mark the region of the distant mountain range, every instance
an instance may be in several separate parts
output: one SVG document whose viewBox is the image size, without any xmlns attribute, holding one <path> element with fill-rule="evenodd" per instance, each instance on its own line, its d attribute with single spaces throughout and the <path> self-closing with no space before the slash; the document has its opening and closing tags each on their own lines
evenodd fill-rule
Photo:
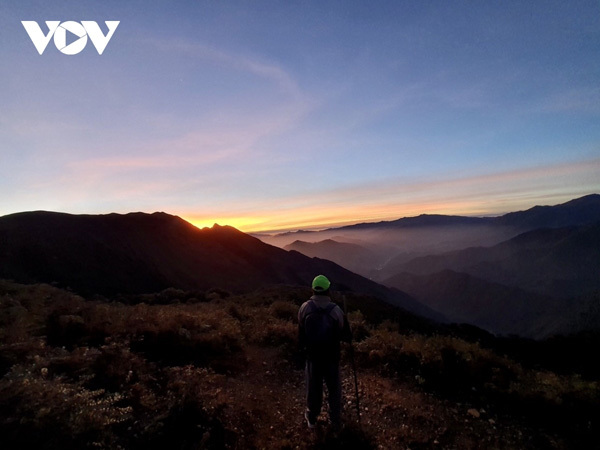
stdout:
<svg viewBox="0 0 600 450">
<path fill-rule="evenodd" d="M 490 247 L 474 247 L 452 252 L 415 258 L 407 262 L 401 259 L 397 265 L 392 260 L 381 273 L 381 278 L 385 279 L 403 272 L 415 274 L 430 274 L 446 270 L 461 272 L 486 280 L 523 289 L 530 292 L 559 298 L 578 296 L 600 289 L 600 223 L 592 225 L 576 226 L 560 228 L 544 228 L 530 231 L 497 245 Z"/>
<path fill-rule="evenodd" d="M 600 222 L 600 195 L 593 194 L 555 206 L 537 206 L 525 211 L 516 212 L 497 217 L 471 217 L 432 215 L 423 215 L 375 223 L 365 223 L 320 231 L 284 233 L 271 236 L 259 235 L 262 241 L 288 249 L 294 249 L 310 256 L 322 257 L 336 262 L 363 276 L 380 281 L 397 273 L 398 266 L 420 256 L 436 255 L 472 247 L 490 247 L 511 239 L 525 232 L 545 228 L 591 225 Z M 360 248 L 337 244 L 358 244 Z"/>
<path fill-rule="evenodd" d="M 406 217 L 390 221 L 384 221 L 368 223 L 361 223 L 317 231 L 307 231 L 301 230 L 278 234 L 274 236 L 288 236 L 310 235 L 328 234 L 333 232 L 343 236 L 343 231 L 369 230 L 401 228 L 448 227 L 480 226 L 485 225 L 509 226 L 520 232 L 543 227 L 550 227 L 554 228 L 575 225 L 582 225 L 600 222 L 600 194 L 591 194 L 554 206 L 536 206 L 524 211 L 512 212 L 496 217 L 474 217 L 428 214 L 424 214 L 413 217 Z"/>
<path fill-rule="evenodd" d="M 598 293 L 592 293 L 571 299 L 559 299 L 528 292 L 522 289 L 484 280 L 465 273 L 444 270 L 439 272 L 423 275 L 419 275 L 403 272 L 387 280 L 384 284 L 401 289 L 433 309 L 442 313 L 453 322 L 473 324 L 496 334 L 505 335 L 516 335 L 535 338 L 542 338 L 557 334 L 568 334 L 573 332 L 597 328 L 600 323 L 598 315 L 599 301 Z M 595 310 L 595 318 L 589 315 Z"/>
<path fill-rule="evenodd" d="M 593 194 L 555 206 L 541 206 L 492 218 L 475 218 L 455 216 L 425 215 L 385 222 L 367 223 L 310 233 L 297 233 L 275 236 L 274 239 L 302 238 L 313 242 L 296 241 L 287 246 L 312 256 L 327 258 L 390 287 L 396 287 L 454 321 L 473 324 L 495 333 L 538 337 L 589 329 L 600 329 L 599 299 L 600 287 L 600 195 Z M 386 245 L 394 254 L 380 252 Z M 360 246 L 350 245 L 342 241 L 360 242 Z"/>
<path fill-rule="evenodd" d="M 331 260 L 354 272 L 359 273 L 365 265 L 375 266 L 377 263 L 377 256 L 375 252 L 361 245 L 345 242 L 339 242 L 332 239 L 329 239 L 314 243 L 297 240 L 283 248 L 289 251 L 293 250 L 301 253 L 307 256 Z"/>
<path fill-rule="evenodd" d="M 335 290 L 360 292 L 429 318 L 469 323 L 498 334 L 515 334 L 537 338 L 555 334 L 600 329 L 600 195 L 594 194 L 554 206 L 542 206 L 493 218 L 427 215 L 373 224 L 362 224 L 316 232 L 288 233 L 259 239 L 227 226 L 198 229 L 180 218 L 163 213 L 145 214 L 74 215 L 37 211 L 0 217 L 0 277 L 26 283 L 49 282 L 86 294 L 149 293 L 172 287 L 188 290 L 218 288 L 239 292 L 275 285 L 309 285 L 315 274 L 324 273 L 333 280 Z M 285 244 L 285 250 L 266 243 L 261 240 L 280 245 Z"/>
<path fill-rule="evenodd" d="M 95 215 L 76 215 L 48 212 L 29 212 L 0 217 L 0 277 L 26 283 L 53 282 L 85 294 L 148 293 L 172 287 L 188 290 L 218 288 L 234 291 L 243 291 L 276 284 L 285 284 L 309 286 L 313 277 L 320 273 L 328 274 L 336 290 L 347 290 L 370 294 L 400 307 L 422 315 L 442 319 L 441 315 L 432 311 L 402 292 L 382 286 L 326 260 L 307 257 L 297 252 L 289 252 L 266 244 L 231 227 L 218 225 L 200 230 L 182 219 L 163 213 L 146 214 L 142 213 Z"/>
<path fill-rule="evenodd" d="M 563 227 L 587 225 L 600 222 L 600 194 L 591 194 L 565 203 L 554 206 L 536 206 L 528 210 L 510 213 L 491 219 L 497 224 L 511 226 L 522 231 L 532 230 L 539 228 L 558 228 Z"/>
</svg>

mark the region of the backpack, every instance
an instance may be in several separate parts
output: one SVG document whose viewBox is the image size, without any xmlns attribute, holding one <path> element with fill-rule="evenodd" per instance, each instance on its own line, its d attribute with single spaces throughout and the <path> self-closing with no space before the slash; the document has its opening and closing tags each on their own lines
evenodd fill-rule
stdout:
<svg viewBox="0 0 600 450">
<path fill-rule="evenodd" d="M 339 357 L 340 345 L 339 341 L 340 337 L 339 326 L 337 320 L 331 313 L 336 306 L 335 302 L 328 304 L 325 308 L 321 308 L 312 301 L 309 301 L 308 310 L 304 319 L 304 329 L 306 338 L 307 356 L 312 359 L 327 359 Z"/>
</svg>

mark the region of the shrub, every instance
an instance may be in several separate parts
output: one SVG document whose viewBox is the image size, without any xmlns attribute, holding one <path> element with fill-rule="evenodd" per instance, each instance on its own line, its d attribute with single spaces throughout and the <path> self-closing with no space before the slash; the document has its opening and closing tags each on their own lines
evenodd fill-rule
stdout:
<svg viewBox="0 0 600 450">
<path fill-rule="evenodd" d="M 210 300 L 221 299 L 225 299 L 231 297 L 232 294 L 228 291 L 223 289 L 217 288 L 212 288 L 207 291 L 205 295 L 206 299 Z"/>
<path fill-rule="evenodd" d="M 27 338 L 28 334 L 29 317 L 28 310 L 23 306 L 19 300 L 11 298 L 7 295 L 0 298 L 0 341 L 9 344 L 21 342 Z"/>
<path fill-rule="evenodd" d="M 270 305 L 269 309 L 275 318 L 280 319 L 292 321 L 297 321 L 298 311 L 298 306 L 292 303 L 285 301 L 278 300 L 274 302 Z"/>
<path fill-rule="evenodd" d="M 61 346 L 72 348 L 83 343 L 83 339 L 86 334 L 84 319 L 80 315 L 72 314 L 60 314 L 55 311 L 48 318 L 46 325 L 46 331 L 47 341 L 50 345 Z"/>
<path fill-rule="evenodd" d="M 158 293 L 155 297 L 155 303 L 160 304 L 167 304 L 184 301 L 186 298 L 186 292 L 180 289 L 172 288 L 168 288 Z"/>
<path fill-rule="evenodd" d="M 0 425 L 0 432 L 6 445 L 10 448 L 10 443 L 16 443 L 15 449 L 27 446 L 38 448 L 69 448 L 114 447 L 120 442 L 113 432 L 120 424 L 131 419 L 132 408 L 125 406 L 118 406 L 123 397 L 120 393 L 109 393 L 104 390 L 88 390 L 79 383 L 70 383 L 60 378 L 46 378 L 43 372 L 34 371 L 24 366 L 16 366 L 0 383 L 0 397 L 6 409 L 5 414 L 12 419 L 2 421 Z"/>
<path fill-rule="evenodd" d="M 155 307 L 137 305 L 139 315 L 130 316 L 132 335 L 132 348 L 143 353 L 152 360 L 171 365 L 178 365 L 193 364 L 204 365 L 209 364 L 211 360 L 235 353 L 241 349 L 241 342 L 242 336 L 240 323 L 223 310 L 207 304 L 196 305 L 175 305 Z"/>
<path fill-rule="evenodd" d="M 262 330 L 262 335 L 260 339 L 260 343 L 274 346 L 285 345 L 295 346 L 297 342 L 298 329 L 296 325 L 291 322 L 276 321 L 268 323 Z"/>
<path fill-rule="evenodd" d="M 368 337 L 356 344 L 356 355 L 359 363 L 367 367 L 392 366 L 397 369 L 401 369 L 401 351 L 403 347 L 403 338 L 400 334 L 378 329 Z"/>
<path fill-rule="evenodd" d="M 232 317 L 241 322 L 247 320 L 248 316 L 245 312 L 243 312 L 244 309 L 238 305 L 234 303 L 231 303 L 226 309 L 227 313 Z"/>
<path fill-rule="evenodd" d="M 362 341 L 368 337 L 371 333 L 370 328 L 363 314 L 359 311 L 348 312 L 348 319 L 352 332 L 353 341 L 358 342 Z"/>
</svg>

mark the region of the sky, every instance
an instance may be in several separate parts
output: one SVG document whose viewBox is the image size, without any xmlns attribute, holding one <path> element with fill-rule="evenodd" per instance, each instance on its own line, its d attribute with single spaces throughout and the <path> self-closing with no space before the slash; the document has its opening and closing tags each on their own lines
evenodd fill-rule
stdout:
<svg viewBox="0 0 600 450">
<path fill-rule="evenodd" d="M 411 216 L 424 213 L 488 216 L 566 201 L 600 191 L 600 1 L 570 1 L 432 1 L 196 1 L 0 0 L 0 216 L 33 209 L 89 214 L 165 211 L 202 226 L 229 224 L 247 232 L 314 228 Z M 101 56 L 90 40 L 79 54 L 64 55 L 51 40 L 41 56 L 20 21 L 36 21 L 47 34 L 46 21 L 96 21 L 107 34 L 106 20 L 120 22 Z M 67 32 L 67 45 L 77 39 Z"/>
</svg>

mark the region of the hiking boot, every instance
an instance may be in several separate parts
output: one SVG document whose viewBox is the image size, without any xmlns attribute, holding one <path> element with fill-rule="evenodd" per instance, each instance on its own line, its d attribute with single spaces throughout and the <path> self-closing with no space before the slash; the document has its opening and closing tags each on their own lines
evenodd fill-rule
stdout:
<svg viewBox="0 0 600 450">
<path fill-rule="evenodd" d="M 311 429 L 315 429 L 316 427 L 316 421 L 312 422 L 311 422 L 308 411 L 306 411 L 304 416 L 308 425 L 308 428 Z"/>
</svg>

